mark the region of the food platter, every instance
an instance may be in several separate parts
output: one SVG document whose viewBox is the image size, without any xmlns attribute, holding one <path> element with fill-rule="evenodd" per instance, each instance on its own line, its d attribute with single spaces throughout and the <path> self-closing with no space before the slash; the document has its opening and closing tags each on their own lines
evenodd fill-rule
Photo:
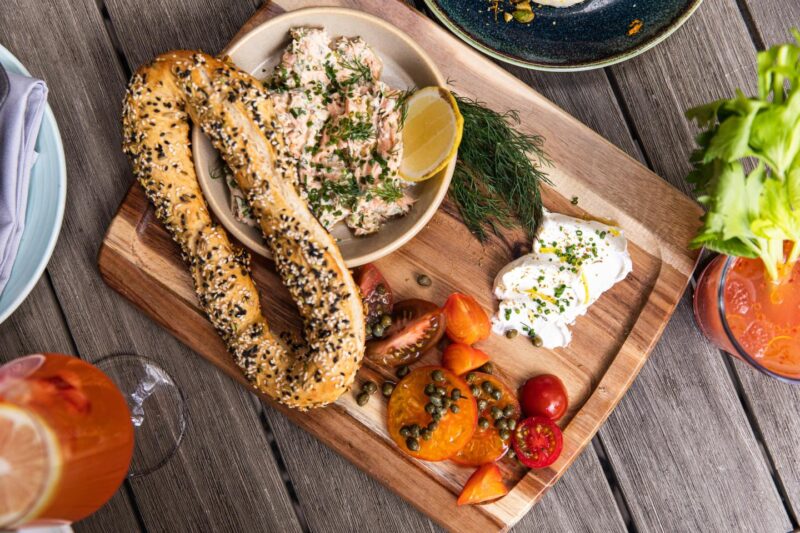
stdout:
<svg viewBox="0 0 800 533">
<path fill-rule="evenodd" d="M 504 14 L 512 12 L 511 3 L 505 0 L 499 3 L 506 8 L 495 16 L 488 8 L 491 2 L 476 0 L 424 0 L 433 14 L 458 36 L 473 47 L 501 61 L 536 70 L 573 71 L 599 68 L 624 61 L 642 53 L 662 42 L 681 26 L 701 4 L 703 0 L 660 0 L 656 2 L 623 0 L 588 0 L 573 6 L 563 8 L 544 6 L 532 2 L 534 18 L 528 23 L 504 20 Z"/>
<path fill-rule="evenodd" d="M 463 531 L 506 530 L 534 505 L 577 458 L 635 379 L 686 287 L 698 255 L 686 248 L 697 227 L 700 208 L 677 190 L 490 61 L 463 45 L 434 23 L 400 2 L 378 2 L 374 0 L 341 0 L 338 5 L 374 14 L 404 31 L 429 54 L 447 79 L 458 80 L 453 89 L 467 97 L 480 99 L 496 110 L 519 109 L 523 130 L 543 135 L 554 165 L 549 175 L 555 187 L 543 190 L 545 206 L 552 210 L 580 217 L 601 217 L 624 228 L 634 272 L 603 296 L 575 325 L 570 346 L 553 350 L 538 348 L 521 336 L 512 340 L 496 335 L 480 344 L 501 370 L 505 382 L 515 389 L 531 376 L 550 372 L 562 378 L 570 400 L 570 408 L 559 423 L 563 432 L 563 453 L 553 465 L 533 471 L 503 463 L 502 474 L 512 491 L 498 502 L 477 506 L 456 506 L 456 497 L 473 470 L 447 462 L 425 462 L 412 459 L 396 446 L 386 431 L 386 403 L 376 399 L 360 407 L 354 393 L 347 393 L 327 408 L 301 412 L 279 407 L 294 421 L 447 528 Z M 139 185 L 133 186 L 110 227 L 100 252 L 99 267 L 105 281 L 206 359 L 242 383 L 247 383 L 198 305 L 179 250 L 156 219 Z M 496 273 L 530 243 L 521 230 L 510 228 L 480 244 L 463 225 L 454 206 L 448 198 L 414 239 L 376 263 L 399 298 L 420 298 L 441 303 L 453 292 L 471 293 L 485 309 L 496 309 L 491 286 Z M 265 298 L 265 311 L 276 330 L 297 328 L 296 308 L 269 261 L 256 257 L 252 269 L 255 282 Z M 267 4 L 243 29 L 241 35 L 284 11 L 314 5 L 310 2 L 283 0 Z M 393 376 L 391 370 L 367 364 L 358 373 L 355 392 L 368 380 L 380 382 Z M 419 364 L 438 364 L 442 355 L 433 349 Z M 431 277 L 431 286 L 422 286 L 415 280 L 420 273 Z"/>
</svg>

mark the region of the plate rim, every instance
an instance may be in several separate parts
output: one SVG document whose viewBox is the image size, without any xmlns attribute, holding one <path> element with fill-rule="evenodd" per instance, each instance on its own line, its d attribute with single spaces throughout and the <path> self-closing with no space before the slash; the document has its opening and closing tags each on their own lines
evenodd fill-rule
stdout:
<svg viewBox="0 0 800 533">
<path fill-rule="evenodd" d="M 67 184 L 67 172 L 64 148 L 59 126 L 48 100 L 46 105 L 41 128 L 36 141 L 46 127 L 51 127 L 55 141 L 58 170 L 58 190 L 57 207 L 53 226 L 43 253 L 35 267 L 32 274 L 24 285 L 17 298 L 13 299 L 5 310 L 0 312 L 0 324 L 10 317 L 30 294 L 44 272 L 54 251 L 62 227 L 66 204 Z M 0 56 L 6 57 L 25 74 L 32 77 L 29 71 L 19 59 L 9 50 L 0 43 Z M 14 267 L 12 265 L 12 275 Z"/>
<path fill-rule="evenodd" d="M 433 74 L 440 87 L 447 87 L 447 82 L 437 65 L 426 51 L 416 43 L 411 36 L 396 26 L 377 16 L 355 9 L 333 6 L 320 6 L 297 9 L 283 13 L 255 26 L 242 35 L 237 36 L 234 42 L 225 47 L 221 55 L 229 56 L 241 48 L 249 37 L 257 31 L 263 31 L 263 28 L 281 24 L 287 19 L 310 15 L 341 14 L 355 18 L 365 19 L 376 25 L 380 26 L 396 35 L 415 51 Z M 344 259 L 347 267 L 352 268 L 376 261 L 393 253 L 419 234 L 430 221 L 443 203 L 451 182 L 455 169 L 455 157 L 445 168 L 440 184 L 429 207 L 421 213 L 419 219 L 400 237 L 371 252 Z M 271 260 L 271 256 L 264 255 L 262 251 L 248 245 L 250 238 L 244 238 L 240 227 L 231 228 L 217 212 L 220 208 L 215 201 L 210 201 L 204 186 L 204 180 L 200 179 L 199 151 L 193 151 L 193 160 L 196 172 L 207 203 L 221 225 L 251 252 Z M 203 135 L 199 127 L 193 124 L 192 129 L 193 146 L 197 146 L 195 135 Z"/>
<path fill-rule="evenodd" d="M 513 56 L 504 54 L 487 46 L 480 42 L 451 20 L 433 0 L 424 0 L 426 6 L 444 26 L 465 43 L 477 50 L 493 58 L 505 63 L 528 69 L 549 72 L 577 72 L 598 69 L 624 62 L 648 51 L 664 41 L 682 26 L 696 11 L 702 4 L 704 0 L 690 0 L 691 3 L 680 16 L 667 27 L 651 38 L 625 51 L 594 61 L 570 63 L 559 65 L 524 60 Z"/>
</svg>

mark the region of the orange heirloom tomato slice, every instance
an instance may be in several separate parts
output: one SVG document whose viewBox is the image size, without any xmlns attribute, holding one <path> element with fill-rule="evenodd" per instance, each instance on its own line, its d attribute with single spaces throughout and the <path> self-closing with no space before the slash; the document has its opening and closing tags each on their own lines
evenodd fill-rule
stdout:
<svg viewBox="0 0 800 533">
<path fill-rule="evenodd" d="M 454 372 L 455 374 L 460 376 L 483 365 L 490 360 L 489 356 L 484 352 L 478 349 L 462 343 L 454 343 L 447 346 L 443 352 L 442 361 L 443 366 Z"/>
<path fill-rule="evenodd" d="M 471 382 L 482 392 L 475 399 L 480 403 L 485 403 L 485 407 L 479 410 L 479 417 L 484 419 L 489 423 L 484 427 L 478 426 L 472 438 L 467 445 L 451 458 L 454 462 L 465 465 L 478 466 L 501 459 L 507 452 L 510 446 L 510 440 L 501 438 L 500 429 L 495 426 L 495 420 L 492 415 L 493 408 L 500 409 L 504 413 L 502 418 L 508 421 L 513 420 L 515 426 L 520 415 L 520 407 L 514 392 L 495 376 L 478 372 L 474 372 L 475 379 Z M 498 401 L 482 387 L 484 382 L 490 382 L 493 389 L 500 391 L 501 395 Z M 507 426 L 508 436 L 513 432 L 511 428 Z"/>
<path fill-rule="evenodd" d="M 491 328 L 489 317 L 485 311 L 472 296 L 454 292 L 447 300 L 444 306 L 444 310 L 446 321 L 446 331 L 449 338 L 455 342 L 471 345 L 489 337 Z"/>
<path fill-rule="evenodd" d="M 488 463 L 477 469 L 468 480 L 458 498 L 457 502 L 458 506 L 465 505 L 482 503 L 498 499 L 504 496 L 508 493 L 508 489 L 505 485 L 502 478 L 502 474 L 496 463 Z"/>
<path fill-rule="evenodd" d="M 402 451 L 415 458 L 428 461 L 440 461 L 450 458 L 468 443 L 475 432 L 477 421 L 477 407 L 476 402 L 466 382 L 445 368 L 434 366 L 426 366 L 415 369 L 399 382 L 391 395 L 387 408 L 387 422 L 389 435 Z M 425 389 L 431 383 L 445 389 L 445 397 L 453 398 L 453 390 L 458 389 L 459 399 L 451 403 L 458 406 L 457 413 L 448 408 L 427 439 L 421 437 L 409 437 L 401 433 L 402 428 L 407 428 L 415 425 L 422 429 L 428 428 L 434 417 L 425 410 L 431 396 L 426 394 Z M 418 444 L 418 450 L 411 449 L 408 444 L 409 438 L 414 438 Z M 435 371 L 443 377 L 443 381 L 435 382 L 432 376 Z"/>
</svg>

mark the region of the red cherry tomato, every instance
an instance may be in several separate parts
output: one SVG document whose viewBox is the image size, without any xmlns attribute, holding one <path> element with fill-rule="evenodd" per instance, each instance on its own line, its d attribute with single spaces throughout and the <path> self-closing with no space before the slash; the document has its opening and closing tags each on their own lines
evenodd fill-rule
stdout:
<svg viewBox="0 0 800 533">
<path fill-rule="evenodd" d="M 526 466 L 530 468 L 544 468 L 554 463 L 560 455 L 563 445 L 563 440 L 560 428 L 550 419 L 538 416 L 525 419 L 519 423 L 512 434 L 512 445 L 519 460 Z"/>
<path fill-rule="evenodd" d="M 554 375 L 544 374 L 529 379 L 522 388 L 520 396 L 520 401 L 523 413 L 527 416 L 542 416 L 554 420 L 560 419 L 565 413 L 568 407 L 567 392 L 561 380 Z"/>
<path fill-rule="evenodd" d="M 489 318 L 485 311 L 473 297 L 455 292 L 447 300 L 444 306 L 444 311 L 446 319 L 446 332 L 450 339 L 457 342 L 470 345 L 489 337 L 491 325 Z"/>
</svg>

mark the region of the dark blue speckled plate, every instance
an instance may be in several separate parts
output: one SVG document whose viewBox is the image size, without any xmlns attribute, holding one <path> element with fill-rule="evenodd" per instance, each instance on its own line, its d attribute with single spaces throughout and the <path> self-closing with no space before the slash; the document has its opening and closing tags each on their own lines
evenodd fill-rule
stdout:
<svg viewBox="0 0 800 533">
<path fill-rule="evenodd" d="M 531 2 L 535 16 L 533 23 L 504 22 L 502 14 L 497 17 L 488 9 L 490 2 L 486 0 L 425 0 L 428 7 L 445 25 L 466 42 L 487 54 L 503 61 L 528 68 L 543 70 L 584 70 L 606 66 L 626 60 L 647 50 L 663 40 L 684 23 L 699 6 L 703 0 L 589 0 L 568 8 L 545 7 Z M 508 0 L 504 0 L 505 6 L 510 7 Z"/>
</svg>

